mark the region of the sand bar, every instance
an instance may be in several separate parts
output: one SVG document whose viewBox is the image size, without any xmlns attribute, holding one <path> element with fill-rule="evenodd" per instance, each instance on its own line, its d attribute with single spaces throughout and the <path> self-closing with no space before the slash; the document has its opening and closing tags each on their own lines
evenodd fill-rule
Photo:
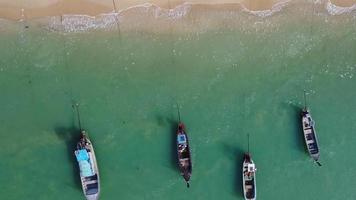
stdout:
<svg viewBox="0 0 356 200">
<path fill-rule="evenodd" d="M 15 20 L 19 20 L 24 18 L 29 19 L 38 18 L 48 16 L 58 16 L 68 14 L 75 14 L 95 16 L 100 14 L 123 10 L 135 6 L 147 3 L 154 4 L 160 7 L 169 9 L 185 3 L 200 4 L 208 4 L 212 5 L 219 4 L 221 5 L 226 4 L 241 4 L 249 10 L 270 10 L 274 5 L 282 0 L 188 0 L 133 0 L 33 0 L 29 1 L 17 0 L 0 0 L 0 18 Z M 347 7 L 356 4 L 356 0 L 331 0 L 332 3 L 338 6 Z"/>
</svg>

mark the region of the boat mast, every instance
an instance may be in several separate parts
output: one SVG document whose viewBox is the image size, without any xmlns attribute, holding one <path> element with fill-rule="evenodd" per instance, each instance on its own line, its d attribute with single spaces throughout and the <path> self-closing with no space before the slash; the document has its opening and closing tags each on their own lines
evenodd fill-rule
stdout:
<svg viewBox="0 0 356 200">
<path fill-rule="evenodd" d="M 177 103 L 178 119 L 179 123 L 181 123 L 180 113 L 179 104 Z"/>
<path fill-rule="evenodd" d="M 307 109 L 307 105 L 306 94 L 306 90 L 304 90 L 304 109 L 306 110 Z"/>
<path fill-rule="evenodd" d="M 249 141 L 250 135 L 248 133 L 247 137 L 248 135 L 248 154 L 250 154 L 250 153 L 249 149 L 250 151 L 249 147 L 250 147 Z"/>
<path fill-rule="evenodd" d="M 75 104 L 77 115 L 78 123 L 80 131 L 81 132 L 82 132 L 81 121 L 80 120 L 79 105 L 78 103 Z"/>
</svg>

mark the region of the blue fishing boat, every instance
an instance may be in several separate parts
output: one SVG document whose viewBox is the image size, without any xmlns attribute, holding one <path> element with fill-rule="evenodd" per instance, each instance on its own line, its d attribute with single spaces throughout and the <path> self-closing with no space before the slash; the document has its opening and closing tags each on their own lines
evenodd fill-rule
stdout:
<svg viewBox="0 0 356 200">
<path fill-rule="evenodd" d="M 76 149 L 74 152 L 79 167 L 81 184 L 82 186 L 83 192 L 87 200 L 98 200 L 100 193 L 100 185 L 99 172 L 95 154 L 94 149 L 92 143 L 84 130 L 81 129 L 80 117 L 79 112 L 78 103 L 77 106 L 77 112 L 78 120 L 81 136 L 77 144 Z"/>
<path fill-rule="evenodd" d="M 99 173 L 97 165 L 97 163 L 93 146 L 87 135 L 86 136 L 85 131 L 81 131 L 81 137 L 78 143 L 77 142 L 77 147 L 75 151 L 75 155 L 79 166 L 81 183 L 84 194 L 87 200 L 96 200 L 99 198 L 100 190 Z"/>
</svg>

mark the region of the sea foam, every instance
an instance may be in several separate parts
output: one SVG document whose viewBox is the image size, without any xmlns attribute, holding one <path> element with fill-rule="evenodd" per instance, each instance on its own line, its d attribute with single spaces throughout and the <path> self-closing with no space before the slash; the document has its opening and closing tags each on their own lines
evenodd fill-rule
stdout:
<svg viewBox="0 0 356 200">
<path fill-rule="evenodd" d="M 127 22 L 126 24 L 132 23 L 133 27 L 136 23 L 137 28 L 145 24 L 145 21 L 141 19 L 158 20 L 157 23 L 184 20 L 186 16 L 193 12 L 193 9 L 197 6 L 201 6 L 201 4 L 188 3 L 184 3 L 171 9 L 165 9 L 151 3 L 142 4 L 130 7 L 117 12 L 113 11 L 109 13 L 106 13 L 95 16 L 81 15 L 68 15 L 49 17 L 44 17 L 47 19 L 47 23 L 42 19 L 42 25 L 53 31 L 76 32 L 83 32 L 91 30 L 103 29 L 108 30 L 117 29 L 123 22 Z M 241 4 L 241 9 L 231 10 L 226 12 L 237 14 L 244 12 L 260 18 L 266 18 L 282 11 L 287 7 L 292 8 L 293 6 L 297 6 L 301 3 L 313 4 L 325 9 L 325 14 L 333 16 L 336 15 L 340 15 L 350 13 L 356 10 L 356 4 L 350 7 L 342 7 L 335 5 L 329 0 L 320 0 L 300 2 L 291 0 L 284 0 L 273 5 L 271 9 L 257 11 L 249 9 Z M 135 17 L 139 17 L 136 20 Z"/>
<path fill-rule="evenodd" d="M 190 12 L 192 4 L 188 3 L 184 3 L 180 5 L 179 5 L 172 9 L 168 9 L 162 8 L 154 4 L 150 3 L 146 3 L 144 4 L 138 5 L 127 8 L 118 12 L 119 15 L 131 10 L 138 9 L 141 11 L 148 13 L 152 13 L 153 14 L 155 18 L 161 18 L 178 19 L 183 18 L 186 14 Z"/>
<path fill-rule="evenodd" d="M 246 7 L 242 5 L 244 11 L 246 12 L 262 18 L 268 17 L 272 15 L 277 12 L 279 12 L 286 6 L 287 6 L 290 1 L 291 0 L 286 0 L 277 3 L 273 5 L 271 9 L 265 10 L 256 11 L 247 9 Z"/>
<path fill-rule="evenodd" d="M 334 4 L 329 0 L 326 4 L 326 8 L 329 14 L 334 15 L 338 15 L 350 13 L 354 11 L 356 11 L 356 3 L 354 4 L 350 7 L 344 7 L 338 6 Z"/>
<path fill-rule="evenodd" d="M 153 4 L 149 3 L 145 3 L 145 4 L 133 6 L 119 11 L 101 14 L 97 16 L 79 15 L 64 15 L 60 17 L 50 17 L 49 29 L 54 30 L 61 30 L 65 32 L 82 32 L 90 30 L 101 29 L 109 29 L 117 27 L 121 22 L 126 13 L 133 11 L 138 13 L 147 14 L 151 17 L 158 19 L 162 19 L 177 20 L 183 18 L 186 14 L 190 12 L 191 4 L 186 4 L 179 5 L 172 9 L 165 9 Z"/>
</svg>

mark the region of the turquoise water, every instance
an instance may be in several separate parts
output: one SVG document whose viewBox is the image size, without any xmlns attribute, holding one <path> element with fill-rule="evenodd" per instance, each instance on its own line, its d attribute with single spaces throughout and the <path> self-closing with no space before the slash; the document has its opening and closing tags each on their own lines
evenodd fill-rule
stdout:
<svg viewBox="0 0 356 200">
<path fill-rule="evenodd" d="M 292 17 L 287 8 L 285 13 L 262 19 L 243 14 L 238 21 L 219 28 L 195 32 L 186 31 L 165 33 L 141 31 L 89 31 L 77 33 L 62 33 L 31 24 L 29 29 L 24 29 L 22 24 L 17 22 L 11 29 L 0 33 L 0 136 L 0 181 L 2 198 L 7 200 L 28 199 L 83 199 L 77 170 L 72 152 L 78 135 L 75 114 L 71 105 L 79 101 L 83 124 L 94 144 L 101 176 L 101 199 L 213 199 L 242 199 L 241 186 L 241 165 L 243 152 L 247 151 L 247 134 L 250 134 L 250 150 L 257 167 L 258 199 L 354 199 L 355 166 L 354 151 L 356 124 L 355 78 L 356 58 L 356 22 L 352 15 L 334 16 Z M 175 131 L 177 120 L 177 103 L 179 104 L 183 121 L 187 126 L 193 158 L 193 172 L 190 189 L 186 188 L 184 181 L 177 170 L 175 158 Z M 303 104 L 303 89 L 308 92 L 308 103 L 315 121 L 321 150 L 321 168 L 314 164 L 305 151 L 298 113 Z M 236 23 L 246 25 L 237 28 Z"/>
</svg>

